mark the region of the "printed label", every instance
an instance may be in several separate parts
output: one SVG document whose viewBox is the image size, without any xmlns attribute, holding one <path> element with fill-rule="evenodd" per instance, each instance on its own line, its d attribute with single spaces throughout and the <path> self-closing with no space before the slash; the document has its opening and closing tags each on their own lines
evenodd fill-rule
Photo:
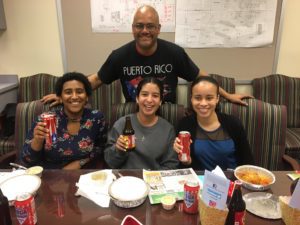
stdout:
<svg viewBox="0 0 300 225">
<path fill-rule="evenodd" d="M 124 135 L 124 139 L 127 143 L 126 148 L 127 149 L 135 148 L 135 135 L 126 135 L 125 137 Z"/>
<path fill-rule="evenodd" d="M 241 211 L 243 212 L 235 212 L 235 218 L 234 225 L 245 225 L 245 211 Z"/>
<path fill-rule="evenodd" d="M 187 208 L 189 208 L 193 206 L 196 200 L 195 201 L 195 197 L 196 195 L 194 193 L 186 191 L 184 195 L 185 195 L 184 198 L 184 202 Z"/>
<path fill-rule="evenodd" d="M 19 207 L 17 207 L 16 210 L 16 214 L 17 220 L 18 220 L 20 224 L 22 224 L 26 221 L 29 216 L 27 210 L 23 208 Z"/>
</svg>

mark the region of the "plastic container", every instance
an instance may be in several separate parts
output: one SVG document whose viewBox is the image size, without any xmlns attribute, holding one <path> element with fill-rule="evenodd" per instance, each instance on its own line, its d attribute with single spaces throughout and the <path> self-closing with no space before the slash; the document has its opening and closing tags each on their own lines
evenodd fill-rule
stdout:
<svg viewBox="0 0 300 225">
<path fill-rule="evenodd" d="M 162 205 L 164 209 L 168 210 L 172 210 L 173 209 L 176 202 L 176 200 L 174 196 L 168 195 L 166 195 L 162 197 L 161 200 Z"/>
<path fill-rule="evenodd" d="M 40 177 L 42 176 L 43 168 L 44 167 L 38 166 L 33 166 L 35 167 L 31 167 L 26 170 L 26 174 L 32 175 L 36 175 Z"/>
</svg>

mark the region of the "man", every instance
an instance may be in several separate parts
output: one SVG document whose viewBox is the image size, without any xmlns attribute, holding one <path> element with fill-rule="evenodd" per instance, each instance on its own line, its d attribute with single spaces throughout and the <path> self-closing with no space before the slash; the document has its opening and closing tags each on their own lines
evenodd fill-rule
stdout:
<svg viewBox="0 0 300 225">
<path fill-rule="evenodd" d="M 136 97 L 136 88 L 140 80 L 149 76 L 154 76 L 163 82 L 164 86 L 164 102 L 176 103 L 176 89 L 178 82 L 178 76 L 188 81 L 192 81 L 198 76 L 207 75 L 205 72 L 200 70 L 189 57 L 186 53 L 183 48 L 175 44 L 158 38 L 161 26 L 159 22 L 159 16 L 157 12 L 152 6 L 145 5 L 138 8 L 134 16 L 132 27 L 132 31 L 134 40 L 115 50 L 111 53 L 100 69 L 97 74 L 93 74 L 88 77 L 93 89 L 98 88 L 102 83 L 109 84 L 116 80 L 120 79 L 124 96 L 127 102 L 135 101 Z M 220 94 L 232 102 L 246 105 L 246 102 L 242 101 L 243 98 L 252 97 L 247 95 L 230 94 L 220 88 Z M 54 94 L 45 96 L 41 101 L 48 102 L 55 100 L 51 105 L 57 104 L 58 100 Z"/>
</svg>

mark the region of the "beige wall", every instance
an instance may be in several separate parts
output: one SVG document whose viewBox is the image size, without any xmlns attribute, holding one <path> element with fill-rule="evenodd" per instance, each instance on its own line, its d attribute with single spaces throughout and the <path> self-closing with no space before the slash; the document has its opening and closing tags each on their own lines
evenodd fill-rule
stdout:
<svg viewBox="0 0 300 225">
<path fill-rule="evenodd" d="M 7 26 L 7 30 L 0 32 L 0 74 L 17 74 L 20 76 L 26 76 L 40 72 L 44 72 L 60 76 L 63 72 L 63 67 L 59 37 L 59 32 L 57 19 L 56 0 L 3 0 L 6 17 Z M 277 72 L 294 76 L 300 76 L 300 29 L 297 23 L 300 19 L 300 0 L 286 0 L 284 21 L 283 25 L 282 36 Z M 239 90 L 252 93 L 250 88 L 241 86 Z"/>
<path fill-rule="evenodd" d="M 279 55 L 279 59 L 277 69 L 277 73 L 287 74 L 287 75 L 300 77 L 300 28 L 299 24 L 300 18 L 300 0 L 286 0 L 285 14 L 282 33 L 281 45 Z"/>
<path fill-rule="evenodd" d="M 56 0 L 3 0 L 7 26 L 7 30 L 4 31 L 0 31 L 0 74 L 17 74 L 20 76 L 26 76 L 42 72 L 58 75 L 63 74 L 63 68 L 60 45 L 58 24 L 57 19 L 56 4 Z"/>
</svg>

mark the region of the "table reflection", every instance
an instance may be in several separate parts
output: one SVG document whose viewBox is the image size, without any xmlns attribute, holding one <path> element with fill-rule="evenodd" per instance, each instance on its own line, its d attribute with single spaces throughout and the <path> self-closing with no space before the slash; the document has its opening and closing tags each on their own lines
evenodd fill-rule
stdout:
<svg viewBox="0 0 300 225">
<path fill-rule="evenodd" d="M 42 177 L 42 184 L 35 197 L 38 221 L 38 224 L 46 225 L 51 224 L 99 224 L 120 225 L 124 217 L 129 214 L 135 216 L 139 221 L 145 225 L 169 224 L 174 225 L 199 225 L 199 215 L 192 215 L 184 213 L 182 209 L 182 201 L 178 201 L 175 206 L 171 211 L 164 210 L 160 204 L 155 205 L 151 205 L 148 199 L 141 205 L 135 208 L 127 209 L 117 207 L 111 202 L 109 208 L 103 208 L 97 205 L 92 201 L 80 196 L 74 196 L 78 188 L 74 185 L 78 182 L 80 175 L 92 172 L 92 170 L 78 170 L 74 171 L 54 170 L 44 170 Z M 278 195 L 288 195 L 291 182 L 285 172 L 275 171 L 276 181 L 268 192 Z M 277 220 L 263 219 L 247 212 L 246 215 L 246 225 L 284 225 L 282 219 Z M 120 170 L 113 173 L 120 173 L 124 176 L 130 175 L 142 178 L 142 170 Z M 13 224 L 17 224 L 14 207 L 11 207 L 11 212 Z M 244 194 L 250 192 L 245 189 L 242 190 Z M 200 172 L 198 174 L 204 174 Z"/>
</svg>

